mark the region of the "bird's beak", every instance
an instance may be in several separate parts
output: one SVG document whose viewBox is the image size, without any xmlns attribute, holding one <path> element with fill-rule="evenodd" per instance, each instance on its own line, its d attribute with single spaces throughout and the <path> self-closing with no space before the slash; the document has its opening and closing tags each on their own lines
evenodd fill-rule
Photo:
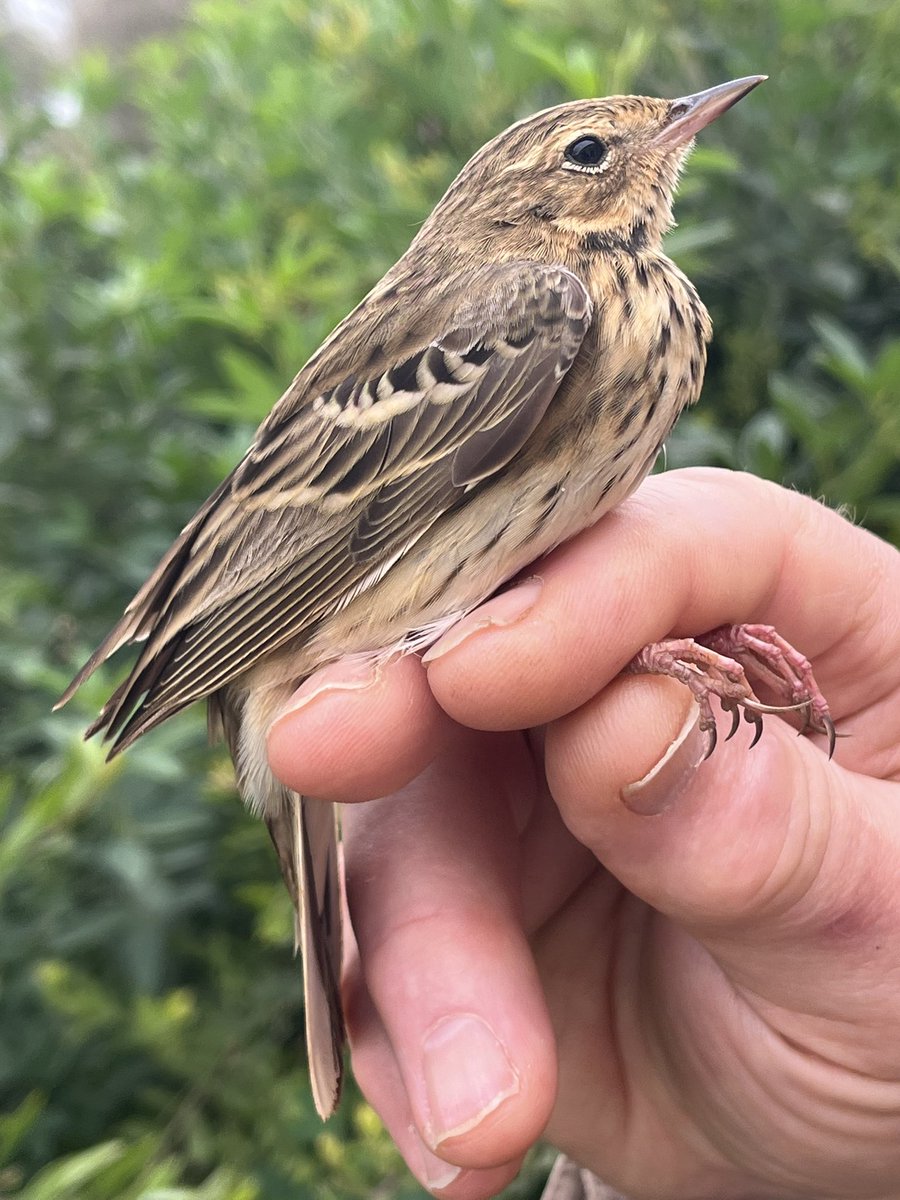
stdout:
<svg viewBox="0 0 900 1200">
<path fill-rule="evenodd" d="M 730 108 L 768 77 L 764 75 L 756 75 L 727 82 L 698 93 L 671 101 L 668 123 L 654 139 L 652 144 L 656 147 L 668 149 L 683 145 L 702 129 Z"/>
</svg>

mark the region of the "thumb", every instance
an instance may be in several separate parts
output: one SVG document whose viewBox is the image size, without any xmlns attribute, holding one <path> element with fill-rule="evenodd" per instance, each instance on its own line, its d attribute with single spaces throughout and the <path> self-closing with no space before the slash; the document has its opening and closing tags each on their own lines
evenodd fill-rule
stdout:
<svg viewBox="0 0 900 1200">
<path fill-rule="evenodd" d="M 776 717 L 768 717 L 761 742 L 749 751 L 750 733 L 719 744 L 709 761 L 703 761 L 705 743 L 692 716 L 697 711 L 681 685 L 666 679 L 621 676 L 586 706 L 548 728 L 545 750 L 548 782 L 568 827 L 629 890 L 680 925 L 708 948 L 734 984 L 770 1004 L 803 1014 L 841 1021 L 864 996 L 867 1020 L 896 1015 L 897 1001 L 883 985 L 886 966 L 900 956 L 900 913 L 894 900 L 900 840 L 900 786 L 847 771 Z M 882 1072 L 887 1049 L 882 1042 L 874 1049 Z"/>
</svg>

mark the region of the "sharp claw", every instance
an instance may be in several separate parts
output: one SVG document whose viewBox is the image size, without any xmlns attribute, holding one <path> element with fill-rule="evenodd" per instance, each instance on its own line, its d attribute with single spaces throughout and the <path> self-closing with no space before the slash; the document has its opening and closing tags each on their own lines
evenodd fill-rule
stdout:
<svg viewBox="0 0 900 1200">
<path fill-rule="evenodd" d="M 834 723 L 828 714 L 822 715 L 822 722 L 824 726 L 828 741 L 828 755 L 829 761 L 833 756 L 836 744 L 836 731 Z"/>
<path fill-rule="evenodd" d="M 738 731 L 742 718 L 755 726 L 750 749 L 761 739 L 764 724 L 762 714 L 797 714 L 801 733 L 816 732 L 825 736 L 829 760 L 834 756 L 838 735 L 807 660 L 782 639 L 771 626 L 722 626 L 700 639 L 672 639 L 649 646 L 629 664 L 627 669 L 636 673 L 670 675 L 689 687 L 701 709 L 701 728 L 707 739 L 704 760 L 712 755 L 717 746 L 718 736 L 710 708 L 710 698 L 718 697 L 724 711 L 731 714 L 731 728 L 723 740 L 731 740 Z M 766 704 L 757 699 L 747 675 L 757 675 L 777 698 L 793 699 L 793 703 Z"/>
<path fill-rule="evenodd" d="M 725 739 L 726 742 L 734 736 L 738 730 L 740 725 L 740 709 L 736 706 L 731 709 L 732 723 L 731 729 Z"/>
<path fill-rule="evenodd" d="M 714 723 L 705 731 L 708 736 L 708 745 L 703 761 L 708 760 L 711 756 L 715 749 L 717 744 L 717 731 Z"/>
<path fill-rule="evenodd" d="M 751 716 L 748 711 L 746 718 L 755 725 L 755 731 L 749 747 L 751 749 L 757 744 L 761 737 L 763 730 L 763 722 L 761 717 L 755 713 Z"/>
</svg>

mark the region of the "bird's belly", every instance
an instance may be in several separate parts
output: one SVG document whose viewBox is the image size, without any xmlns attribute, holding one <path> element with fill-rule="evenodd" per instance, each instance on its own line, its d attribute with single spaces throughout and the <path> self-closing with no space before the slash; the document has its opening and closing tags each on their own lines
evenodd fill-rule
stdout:
<svg viewBox="0 0 900 1200">
<path fill-rule="evenodd" d="M 377 583 L 325 622 L 304 648 L 303 656 L 318 663 L 349 654 L 418 650 L 432 643 L 449 627 L 531 563 L 592 524 L 627 497 L 651 469 L 665 430 L 648 427 L 627 456 L 614 463 L 598 455 L 576 463 L 561 478 L 541 473 L 520 481 L 514 493 L 501 485 L 487 490 L 463 509 L 442 519 Z"/>
</svg>

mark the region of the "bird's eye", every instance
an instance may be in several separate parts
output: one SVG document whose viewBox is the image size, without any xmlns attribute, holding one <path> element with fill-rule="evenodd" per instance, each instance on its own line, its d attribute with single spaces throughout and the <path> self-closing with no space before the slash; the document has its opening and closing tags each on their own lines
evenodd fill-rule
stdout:
<svg viewBox="0 0 900 1200">
<path fill-rule="evenodd" d="M 585 168 L 595 168 L 601 165 L 607 157 L 608 147 L 606 143 L 596 137 L 584 135 L 579 137 L 568 146 L 565 152 L 566 161 L 575 166 Z"/>
</svg>

